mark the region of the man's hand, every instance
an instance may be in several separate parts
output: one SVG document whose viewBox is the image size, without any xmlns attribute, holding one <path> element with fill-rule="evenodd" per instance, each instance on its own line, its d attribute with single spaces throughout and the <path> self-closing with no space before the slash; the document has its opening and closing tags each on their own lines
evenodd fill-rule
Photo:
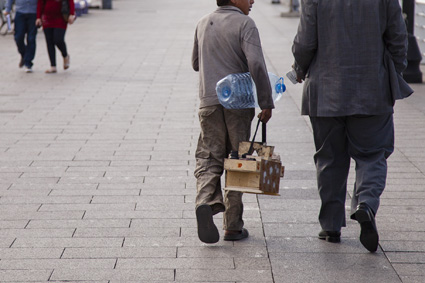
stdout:
<svg viewBox="0 0 425 283">
<path fill-rule="evenodd" d="M 5 17 L 6 16 L 10 14 L 9 12 L 5 11 L 4 12 Z"/>
<path fill-rule="evenodd" d="M 266 123 L 267 123 L 272 116 L 272 109 L 264 109 L 258 114 L 258 118 L 259 118 L 261 122 Z"/>
</svg>

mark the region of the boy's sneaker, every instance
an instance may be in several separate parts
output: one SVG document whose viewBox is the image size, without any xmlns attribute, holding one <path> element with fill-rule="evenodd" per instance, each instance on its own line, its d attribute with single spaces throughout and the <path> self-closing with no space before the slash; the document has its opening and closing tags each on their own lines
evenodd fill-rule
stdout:
<svg viewBox="0 0 425 283">
<path fill-rule="evenodd" d="M 18 68 L 22 68 L 24 65 L 24 60 L 21 56 L 21 59 L 18 66 L 20 67 Z"/>
<path fill-rule="evenodd" d="M 31 67 L 28 67 L 26 65 L 24 69 L 26 73 L 32 73 L 33 71 Z"/>
</svg>

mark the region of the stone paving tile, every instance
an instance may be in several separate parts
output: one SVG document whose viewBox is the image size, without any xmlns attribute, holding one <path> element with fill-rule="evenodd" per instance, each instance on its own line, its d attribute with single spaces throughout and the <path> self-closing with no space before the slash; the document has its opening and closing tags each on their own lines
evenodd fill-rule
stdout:
<svg viewBox="0 0 425 283">
<path fill-rule="evenodd" d="M 367 279 L 368 282 L 401 282 L 397 275 L 388 262 L 383 254 L 370 254 L 366 251 L 361 254 L 341 253 L 343 254 L 321 253 L 283 253 L 276 255 L 271 255 L 274 277 L 276 282 L 344 282 L 361 281 Z"/>
<path fill-rule="evenodd" d="M 54 271 L 51 277 L 51 280 L 70 281 L 74 280 L 78 281 L 83 280 L 95 281 L 108 280 L 120 280 L 124 282 L 134 281 L 138 280 L 142 281 L 145 280 L 149 281 L 153 280 L 166 281 L 174 281 L 174 269 L 160 269 L 156 270 L 148 269 L 110 269 L 82 269 L 84 268 L 76 270 L 68 269 L 58 269 Z"/>
<path fill-rule="evenodd" d="M 159 236 L 157 237 L 166 236 L 178 236 L 181 232 L 179 227 L 173 228 L 159 228 L 153 227 L 155 228 L 77 228 L 73 236 L 78 237 L 130 237 L 134 236 L 143 237 L 147 237 Z"/>
<path fill-rule="evenodd" d="M 423 264 L 419 264 L 411 263 L 407 264 L 401 263 L 394 263 L 392 265 L 396 272 L 401 276 L 425 276 L 425 271 L 423 267 Z"/>
<path fill-rule="evenodd" d="M 236 247 L 209 246 L 207 247 L 179 247 L 177 253 L 177 258 L 222 258 L 235 257 L 239 258 L 243 257 L 252 258 L 268 257 L 266 247 L 262 246 L 250 246 L 246 248 Z"/>
<path fill-rule="evenodd" d="M 232 258 L 139 258 L 135 259 L 118 259 L 116 269 L 188 269 L 215 269 L 220 271 L 230 269 L 235 269 L 235 265 Z"/>
<path fill-rule="evenodd" d="M 208 244 L 202 243 L 196 235 L 181 237 L 182 236 L 167 237 L 126 237 L 124 243 L 123 247 L 224 247 L 228 247 L 237 246 L 232 242 L 221 241 L 214 244 Z M 253 241 L 252 239 L 248 240 L 243 242 L 248 243 Z M 265 244 L 262 245 L 265 246 Z"/>
<path fill-rule="evenodd" d="M 63 252 L 64 248 L 53 248 L 47 247 L 49 248 L 4 248 L 0 249 L 0 253 L 3 259 L 59 259 Z"/>
<path fill-rule="evenodd" d="M 31 210 L 25 211 L 26 210 L 16 212 L 12 211 L 8 211 L 0 214 L 0 219 L 4 219 L 11 220 L 11 219 L 18 220 L 26 220 L 27 222 L 31 219 L 45 219 L 58 220 L 63 219 L 61 220 L 70 219 L 82 219 L 84 215 L 84 211 L 71 211 L 67 212 L 57 211 L 53 212 L 49 211 L 36 211 L 37 209 Z M 41 207 L 37 204 L 37 208 Z M 24 210 L 25 208 L 23 205 L 22 207 Z M 19 207 L 16 209 L 19 210 Z"/>
<path fill-rule="evenodd" d="M 135 203 L 127 203 L 117 204 L 113 203 L 109 204 L 93 204 L 89 203 L 85 204 L 68 204 L 43 204 L 39 209 L 40 212 L 53 212 L 55 213 L 59 211 L 65 212 L 72 211 L 127 211 L 131 211 L 135 209 Z"/>
<path fill-rule="evenodd" d="M 3 229 L 21 229 L 25 228 L 28 224 L 28 220 L 18 220 L 12 221 L 9 220 L 5 221 L 0 221 L 0 227 Z"/>
<path fill-rule="evenodd" d="M 71 283 L 112 283 L 109 281 L 79 281 L 81 280 L 77 281 L 72 281 L 68 280 L 64 282 Z M 54 281 L 50 280 L 47 282 L 58 283 L 62 283 L 65 281 Z M 42 283 L 40 282 L 34 282 L 37 283 Z"/>
<path fill-rule="evenodd" d="M 13 243 L 12 247 L 15 248 L 71 248 L 69 247 L 77 248 L 88 247 L 86 248 L 109 247 L 121 247 L 124 241 L 124 237 L 110 238 L 79 238 L 75 237 L 65 238 L 56 238 L 52 237 L 46 238 L 24 238 L 18 237 Z"/>
<path fill-rule="evenodd" d="M 380 244 L 385 252 L 425 252 L 425 240 L 423 239 L 420 241 L 409 241 L 406 239 L 402 240 L 404 241 L 384 241 L 380 242 Z"/>
<path fill-rule="evenodd" d="M 53 270 L 49 269 L 51 270 L 0 270 L 0 281 L 3 282 L 24 282 L 41 281 L 45 282 L 48 281 L 51 275 Z"/>
<path fill-rule="evenodd" d="M 4 196 L 23 196 L 23 197 L 27 195 L 36 196 L 48 196 L 51 192 L 52 190 L 47 188 L 45 189 L 35 189 L 31 190 L 25 189 L 17 189 L 11 186 L 9 190 L 0 190 L 1 195 Z"/>
<path fill-rule="evenodd" d="M 177 282 L 175 281 L 156 281 L 154 278 L 153 281 L 122 281 L 116 280 L 110 281 L 107 283 L 166 283 Z M 190 281 L 193 283 L 200 283 L 200 281 Z M 227 282 L 223 282 L 213 281 L 216 283 L 229 283 Z"/>
<path fill-rule="evenodd" d="M 179 282 L 213 282 L 217 281 L 230 282 L 240 281 L 247 282 L 260 282 L 269 283 L 273 282 L 272 274 L 270 270 L 223 270 L 219 272 L 213 269 L 205 269 L 201 270 L 197 269 L 176 269 L 176 281 Z"/>
<path fill-rule="evenodd" d="M 182 214 L 181 210 L 159 210 L 155 211 L 145 210 L 134 211 L 126 210 L 116 210 L 112 211 L 96 210 L 90 210 L 84 215 L 84 219 L 122 219 L 120 218 L 129 219 L 156 219 L 154 221 L 158 219 L 182 219 Z"/>
<path fill-rule="evenodd" d="M 72 237 L 75 231 L 75 229 L 69 228 L 65 229 L 61 229 L 57 228 L 59 229 L 1 229 L 0 232 L 0 237 L 20 237 L 24 238 L 45 237 Z"/>
<path fill-rule="evenodd" d="M 391 263 L 405 263 L 424 264 L 425 262 L 425 254 L 422 252 L 400 252 L 397 251 L 393 252 L 387 252 L 385 253 Z"/>
<path fill-rule="evenodd" d="M 400 276 L 400 280 L 401 279 L 403 283 L 422 283 L 423 281 L 423 276 Z"/>
<path fill-rule="evenodd" d="M 26 260 L 0 260 L 0 270 L 44 270 L 55 269 L 53 270 L 62 269 L 97 269 L 95 268 L 104 269 L 114 269 L 116 263 L 116 259 L 30 259 Z"/>
<path fill-rule="evenodd" d="M 365 250 L 357 238 L 347 237 L 342 233 L 341 244 L 335 244 L 329 243 L 325 241 L 320 240 L 316 237 L 312 238 L 308 237 L 304 238 L 278 237 L 270 237 L 266 238 L 267 247 L 269 248 L 269 254 L 294 253 L 298 252 L 301 253 L 342 253 L 346 254 L 365 253 Z"/>
<path fill-rule="evenodd" d="M 89 204 L 92 198 L 91 196 L 68 196 L 64 197 L 60 196 L 50 196 L 46 197 L 34 196 L 21 196 L 17 197 L 13 196 L 5 196 L 0 199 L 0 205 L 7 204 L 63 204 Z"/>
<path fill-rule="evenodd" d="M 96 189 L 92 190 L 82 189 L 57 189 L 59 190 L 52 189 L 54 190 L 49 190 L 49 196 L 77 196 L 75 195 L 84 196 L 82 195 L 99 196 L 139 196 L 142 190 L 138 189 L 130 189 L 102 190 Z"/>
<path fill-rule="evenodd" d="M 104 258 L 176 258 L 176 247 L 107 247 L 89 248 L 84 247 L 80 248 L 66 248 L 61 258 L 75 259 L 79 259 Z"/>
<path fill-rule="evenodd" d="M 26 224 L 25 228 L 30 229 L 43 229 L 66 228 L 126 228 L 130 227 L 130 223 L 131 223 L 130 219 L 82 219 L 78 220 L 31 220 Z"/>
</svg>

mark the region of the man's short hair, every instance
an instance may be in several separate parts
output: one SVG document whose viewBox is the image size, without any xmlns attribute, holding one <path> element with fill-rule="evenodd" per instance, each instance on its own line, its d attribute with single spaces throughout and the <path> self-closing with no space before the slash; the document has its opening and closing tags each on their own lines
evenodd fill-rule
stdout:
<svg viewBox="0 0 425 283">
<path fill-rule="evenodd" d="M 225 6 L 229 4 L 230 0 L 217 0 L 217 6 Z"/>
</svg>

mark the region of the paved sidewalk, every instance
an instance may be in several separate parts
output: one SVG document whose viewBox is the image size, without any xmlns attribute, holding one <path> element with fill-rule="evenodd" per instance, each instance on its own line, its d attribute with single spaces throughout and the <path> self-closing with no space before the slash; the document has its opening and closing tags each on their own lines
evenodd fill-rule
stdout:
<svg viewBox="0 0 425 283">
<path fill-rule="evenodd" d="M 0 282 L 96 282 L 107 283 L 130 282 L 303 282 L 425 282 L 425 149 L 425 101 L 423 85 L 412 85 L 416 92 L 411 98 L 397 102 L 395 118 L 396 128 L 396 149 L 389 161 L 388 187 L 384 193 L 377 219 L 381 240 L 378 252 L 371 255 L 358 241 L 359 225 L 349 219 L 340 244 L 332 244 L 316 239 L 320 228 L 317 219 L 320 203 L 316 188 L 312 135 L 308 120 L 300 115 L 301 85 L 288 85 L 288 92 L 277 104 L 268 128 L 268 143 L 275 146 L 286 167 L 286 176 L 281 181 L 281 197 L 245 195 L 245 222 L 251 236 L 248 240 L 234 243 L 221 241 L 213 245 L 204 245 L 197 239 L 194 206 L 195 193 L 194 154 L 199 132 L 197 87 L 198 75 L 191 69 L 190 60 L 195 24 L 201 16 L 215 9 L 215 1 L 185 0 L 113 0 L 113 10 L 92 10 L 67 29 L 66 39 L 71 57 L 71 68 L 65 72 L 58 52 L 58 74 L 44 74 L 49 65 L 44 37 L 40 30 L 33 75 L 17 68 L 19 58 L 11 35 L 0 38 Z M 269 70 L 283 76 L 292 64 L 291 46 L 298 22 L 298 18 L 281 18 L 280 13 L 289 9 L 284 5 L 272 5 L 270 0 L 257 0 L 251 14 L 259 28 Z M 222 220 L 219 215 L 215 220 L 219 228 Z M 351 173 L 349 188 L 354 187 Z"/>
</svg>

